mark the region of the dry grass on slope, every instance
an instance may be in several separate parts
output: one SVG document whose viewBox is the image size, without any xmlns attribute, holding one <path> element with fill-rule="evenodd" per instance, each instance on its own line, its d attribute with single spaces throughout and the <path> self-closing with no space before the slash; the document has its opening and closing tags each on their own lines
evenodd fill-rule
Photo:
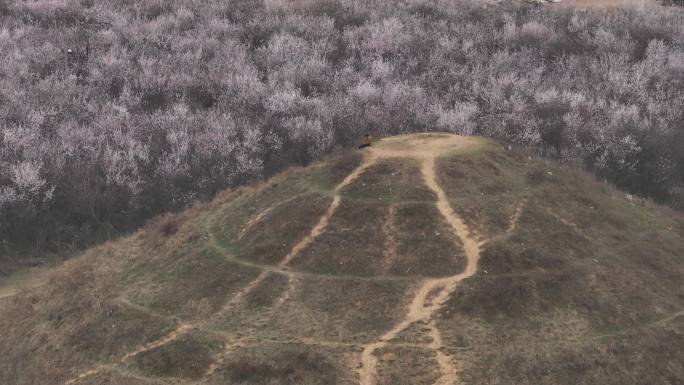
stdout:
<svg viewBox="0 0 684 385">
<path fill-rule="evenodd" d="M 610 384 L 667 383 L 684 378 L 684 366 L 675 357 L 682 354 L 684 343 L 684 318 L 677 316 L 684 308 L 684 287 L 682 214 L 642 200 L 634 199 L 580 171 L 493 147 L 489 151 L 443 159 L 441 176 L 455 207 L 492 240 L 484 246 L 479 275 L 462 285 L 446 305 L 439 321 L 448 343 L 467 351 L 465 382 L 510 384 L 595 383 Z M 506 225 L 521 202 L 522 209 L 514 231 L 505 234 Z"/>
</svg>

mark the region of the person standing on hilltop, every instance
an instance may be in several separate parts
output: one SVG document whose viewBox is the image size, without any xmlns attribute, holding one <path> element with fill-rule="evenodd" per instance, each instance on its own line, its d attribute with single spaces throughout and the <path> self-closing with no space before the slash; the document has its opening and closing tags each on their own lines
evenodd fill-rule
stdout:
<svg viewBox="0 0 684 385">
<path fill-rule="evenodd" d="M 358 149 L 362 149 L 363 148 L 372 146 L 373 140 L 372 134 L 368 133 L 365 135 L 365 143 L 359 146 Z"/>
</svg>

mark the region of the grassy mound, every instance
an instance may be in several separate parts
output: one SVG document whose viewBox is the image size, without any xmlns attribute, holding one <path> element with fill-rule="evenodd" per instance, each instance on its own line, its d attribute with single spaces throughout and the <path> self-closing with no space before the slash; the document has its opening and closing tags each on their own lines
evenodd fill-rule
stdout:
<svg viewBox="0 0 684 385">
<path fill-rule="evenodd" d="M 445 359 L 459 369 L 454 375 L 467 384 L 670 384 L 684 381 L 684 364 L 678 359 L 684 352 L 684 217 L 681 213 L 628 196 L 579 170 L 560 166 L 490 140 L 442 135 L 417 135 L 384 139 L 369 152 L 341 153 L 309 167 L 289 170 L 264 183 L 224 193 L 211 202 L 158 218 L 134 235 L 101 245 L 51 271 L 42 283 L 0 299 L 0 384 L 196 384 L 361 384 L 361 352 L 379 340 L 384 343 L 371 353 L 377 360 L 373 373 L 376 384 L 434 384 L 445 376 Z M 439 290 L 427 290 L 424 302 L 430 316 L 409 322 L 391 338 L 383 339 L 386 333 L 407 318 L 422 286 L 464 274 L 474 252 L 480 259 L 474 274 L 459 282 L 441 303 Z M 425 183 L 432 164 L 437 187 Z M 445 204 L 454 211 L 451 217 L 444 216 Z M 467 235 L 454 230 L 462 222 Z M 472 238 L 480 248 L 473 252 Z"/>
</svg>

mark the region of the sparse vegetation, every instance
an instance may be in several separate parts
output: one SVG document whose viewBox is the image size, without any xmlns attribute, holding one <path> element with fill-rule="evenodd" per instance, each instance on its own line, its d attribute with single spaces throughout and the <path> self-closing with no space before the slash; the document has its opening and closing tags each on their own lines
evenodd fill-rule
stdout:
<svg viewBox="0 0 684 385">
<path fill-rule="evenodd" d="M 133 229 L 155 214 L 181 208 L 231 186 L 274 173 L 290 164 L 304 164 L 338 147 L 349 147 L 367 130 L 379 136 L 405 132 L 439 130 L 504 138 L 515 143 L 530 144 L 555 157 L 582 160 L 590 169 L 629 191 L 681 206 L 684 198 L 684 112 L 684 10 L 680 7 L 657 8 L 648 12 L 615 9 L 608 12 L 533 7 L 505 1 L 489 7 L 478 1 L 454 1 L 354 2 L 345 0 L 191 1 L 89 1 L 84 0 L 2 1 L 0 10 L 0 253 L 5 255 L 27 249 L 57 250 L 78 247 Z"/>
<path fill-rule="evenodd" d="M 249 353 L 229 363 L 221 374 L 222 380 L 234 384 L 245 384 L 260 383 L 278 385 L 297 385 L 301 384 L 314 385 L 332 385 L 338 383 L 337 368 L 329 362 L 325 355 L 303 348 L 290 347 L 275 352 L 269 357 L 259 357 Z"/>
<path fill-rule="evenodd" d="M 216 340 L 198 333 L 194 333 L 182 337 L 175 341 L 159 348 L 136 356 L 134 360 L 130 365 L 132 370 L 136 370 L 141 372 L 148 376 L 157 377 L 172 377 L 192 380 L 200 379 L 212 362 L 212 354 L 222 348 L 222 344 Z"/>
<path fill-rule="evenodd" d="M 441 178 L 455 207 L 482 233 L 493 239 L 483 250 L 479 274 L 461 286 L 442 310 L 439 323 L 449 330 L 443 338 L 483 359 L 473 361 L 465 373 L 465 383 L 491 384 L 495 378 L 506 378 L 506 383 L 525 384 L 553 383 L 572 384 L 677 383 L 684 373 L 682 364 L 665 366 L 652 357 L 667 357 L 683 347 L 681 323 L 674 320 L 662 322 L 682 310 L 684 295 L 682 284 L 681 255 L 684 245 L 681 229 L 677 230 L 683 216 L 644 200 L 629 198 L 581 171 L 536 158 L 527 158 L 524 153 L 491 147 L 483 152 L 444 159 Z M 515 231 L 500 238 L 517 207 L 522 207 Z M 643 364 L 654 370 L 645 372 Z"/>
<path fill-rule="evenodd" d="M 426 281 L 457 275 L 473 254 L 463 246 L 475 236 L 481 246 L 479 266 L 473 276 L 460 282 L 428 319 L 417 318 L 374 351 L 377 384 L 434 384 L 443 372 L 440 355 L 462 368 L 457 377 L 467 384 L 663 384 L 683 382 L 684 368 L 681 361 L 684 326 L 684 263 L 684 214 L 624 193 L 577 168 L 562 166 L 492 140 L 461 138 L 467 151 L 446 151 L 435 163 L 436 178 L 445 196 L 441 197 L 418 175 L 421 157 L 380 159 L 341 190 L 336 187 L 361 164 L 357 156 L 335 156 L 306 168 L 292 168 L 267 181 L 220 194 L 214 201 L 155 219 L 133 235 L 104 244 L 64 263 L 41 284 L 0 300 L 0 384 L 49 385 L 84 376 L 69 385 L 137 384 L 163 382 L 184 385 L 198 384 L 359 384 L 360 357 L 365 348 L 403 322 Z M 323 230 L 284 267 L 279 261 L 327 211 L 311 199 L 292 199 L 309 194 L 342 199 Z M 446 200 L 472 233 L 465 241 L 454 233 L 438 203 Z M 365 240 L 367 247 L 351 247 L 368 221 L 382 228 L 393 218 L 393 226 Z M 263 245 L 288 245 L 267 259 L 257 258 Z M 421 135 L 414 143 L 447 141 L 449 136 Z M 436 286 L 424 293 L 427 307 L 441 291 Z M 372 254 L 380 247 L 393 253 L 378 256 L 391 264 L 380 264 Z M 450 234 L 430 242 L 436 231 Z M 399 138 L 394 151 L 411 140 Z M 369 217 L 357 213 L 364 210 L 375 214 Z M 385 215 L 394 206 L 394 217 Z"/>
</svg>

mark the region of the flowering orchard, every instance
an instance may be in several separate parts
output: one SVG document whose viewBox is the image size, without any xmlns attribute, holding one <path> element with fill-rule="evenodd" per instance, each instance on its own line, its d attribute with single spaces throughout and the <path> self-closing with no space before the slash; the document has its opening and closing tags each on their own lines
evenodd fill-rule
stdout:
<svg viewBox="0 0 684 385">
<path fill-rule="evenodd" d="M 271 174 L 291 164 L 305 164 L 336 148 L 348 148 L 368 130 L 376 136 L 435 130 L 494 137 L 537 147 L 545 154 L 565 160 L 581 160 L 586 166 L 625 189 L 677 205 L 684 201 L 684 9 L 676 6 L 602 12 L 475 1 L 238 0 L 176 1 L 2 0 L 0 4 L 0 247 L 7 251 L 22 247 L 57 249 L 97 241 L 135 227 L 152 215 L 184 206 L 229 187 Z"/>
</svg>

